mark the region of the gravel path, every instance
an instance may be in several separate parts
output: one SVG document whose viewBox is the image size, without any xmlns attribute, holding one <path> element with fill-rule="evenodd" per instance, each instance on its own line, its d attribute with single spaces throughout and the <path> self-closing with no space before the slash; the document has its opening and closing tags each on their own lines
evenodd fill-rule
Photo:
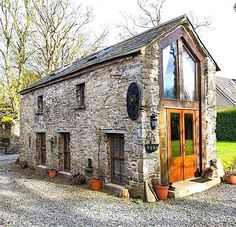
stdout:
<svg viewBox="0 0 236 227">
<path fill-rule="evenodd" d="M 19 154 L 13 154 L 1 155 L 0 153 L 0 165 L 3 164 L 14 162 L 19 156 Z"/>
<path fill-rule="evenodd" d="M 142 203 L 138 200 L 127 200 L 118 198 L 103 192 L 94 192 L 89 190 L 85 187 L 81 187 L 69 185 L 65 180 L 60 179 L 54 180 L 49 179 L 45 176 L 35 175 L 33 170 L 28 169 L 24 170 L 20 169 L 14 164 L 0 164 L 0 225 L 7 226 L 236 226 L 236 185 L 223 184 L 203 193 L 176 200 L 170 200 L 153 204 Z"/>
</svg>

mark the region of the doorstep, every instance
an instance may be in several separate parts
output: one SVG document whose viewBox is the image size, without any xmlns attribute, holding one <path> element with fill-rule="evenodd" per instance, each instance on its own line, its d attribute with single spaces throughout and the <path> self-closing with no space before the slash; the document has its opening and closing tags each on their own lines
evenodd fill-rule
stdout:
<svg viewBox="0 0 236 227">
<path fill-rule="evenodd" d="M 105 189 L 113 193 L 118 196 L 119 195 L 120 195 L 121 190 L 125 189 L 125 187 L 121 185 L 119 185 L 112 183 L 108 183 L 106 184 L 105 185 Z"/>
<path fill-rule="evenodd" d="M 58 171 L 58 176 L 66 179 L 72 179 L 73 176 L 72 175 L 70 172 L 62 171 Z"/>
<path fill-rule="evenodd" d="M 172 186 L 176 188 L 175 189 L 174 191 L 170 191 L 169 189 L 169 195 L 168 193 L 169 198 L 180 198 L 191 195 L 193 194 L 202 192 L 211 188 L 221 183 L 221 178 L 211 178 L 210 181 L 204 182 L 205 183 L 194 182 L 190 180 L 195 180 L 199 178 L 192 178 L 190 179 L 189 179 L 173 183 Z"/>
</svg>

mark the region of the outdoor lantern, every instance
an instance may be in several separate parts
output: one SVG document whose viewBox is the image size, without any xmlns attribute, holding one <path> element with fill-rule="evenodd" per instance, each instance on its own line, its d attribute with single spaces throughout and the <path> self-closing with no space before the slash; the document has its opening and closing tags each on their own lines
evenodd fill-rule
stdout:
<svg viewBox="0 0 236 227">
<path fill-rule="evenodd" d="M 236 11 L 236 4 L 235 2 L 234 7 L 235 13 Z"/>
<path fill-rule="evenodd" d="M 150 121 L 151 129 L 154 130 L 156 129 L 157 123 L 157 119 L 155 114 L 152 114 L 150 117 Z"/>
</svg>

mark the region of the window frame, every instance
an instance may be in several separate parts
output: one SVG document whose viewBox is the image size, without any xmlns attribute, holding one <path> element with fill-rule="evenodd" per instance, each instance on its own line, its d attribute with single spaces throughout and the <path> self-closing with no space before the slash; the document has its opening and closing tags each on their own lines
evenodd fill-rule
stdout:
<svg viewBox="0 0 236 227">
<path fill-rule="evenodd" d="M 201 79 L 200 77 L 201 67 L 201 63 L 203 59 L 203 56 L 197 48 L 196 46 L 185 30 L 183 28 L 179 28 L 173 32 L 168 36 L 161 41 L 160 44 L 160 54 L 159 58 L 160 70 L 160 78 L 159 76 L 160 83 L 160 98 L 166 102 L 167 104 L 172 102 L 173 101 L 181 103 L 185 102 L 186 103 L 191 103 L 198 102 L 200 99 L 200 83 Z M 178 79 L 177 90 L 178 88 L 177 95 L 178 99 L 176 99 L 166 98 L 164 94 L 164 83 L 163 60 L 163 50 L 167 47 L 174 42 L 178 43 L 177 44 L 177 61 L 176 65 L 178 69 L 177 70 L 177 81 Z M 195 63 L 195 95 L 194 100 L 185 100 L 184 98 L 183 63 L 183 57 L 182 59 L 183 51 L 185 49 Z"/>
<path fill-rule="evenodd" d="M 38 97 L 37 95 L 37 113 L 35 113 L 39 115 L 43 114 L 44 106 L 43 95 L 39 95 Z"/>
<path fill-rule="evenodd" d="M 76 95 L 76 109 L 85 109 L 85 82 L 81 83 L 75 85 Z M 80 92 L 80 96 L 79 94 Z"/>
</svg>

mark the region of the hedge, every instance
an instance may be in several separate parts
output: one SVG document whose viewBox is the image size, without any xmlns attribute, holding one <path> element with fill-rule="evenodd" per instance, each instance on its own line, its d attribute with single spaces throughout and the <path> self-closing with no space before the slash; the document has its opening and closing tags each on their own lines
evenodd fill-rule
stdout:
<svg viewBox="0 0 236 227">
<path fill-rule="evenodd" d="M 217 118 L 216 131 L 217 139 L 219 140 L 232 141 L 236 141 L 236 108 L 233 108 L 229 109 L 221 109 L 217 111 Z"/>
</svg>

